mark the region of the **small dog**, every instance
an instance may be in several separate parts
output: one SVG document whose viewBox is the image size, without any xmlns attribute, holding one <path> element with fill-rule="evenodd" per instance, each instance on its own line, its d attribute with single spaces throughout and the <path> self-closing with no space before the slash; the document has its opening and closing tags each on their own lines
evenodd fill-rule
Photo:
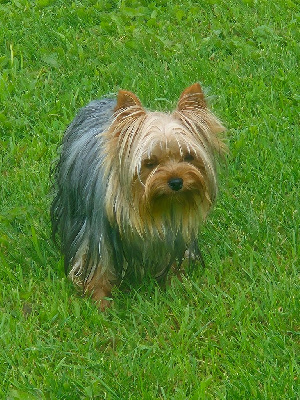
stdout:
<svg viewBox="0 0 300 400">
<path fill-rule="evenodd" d="M 179 268 L 187 253 L 198 255 L 197 236 L 200 224 L 206 217 L 216 198 L 217 184 L 215 155 L 223 153 L 226 147 L 218 135 L 225 130 L 221 123 L 208 109 L 201 86 L 197 83 L 184 90 L 180 97 L 176 110 L 171 113 L 147 112 L 135 94 L 120 89 L 116 100 L 105 98 L 92 102 L 80 111 L 68 128 L 63 140 L 61 155 L 55 170 L 57 192 L 51 207 L 51 216 L 54 238 L 58 231 L 66 270 L 73 282 L 79 285 L 97 301 L 101 310 L 110 305 L 111 288 L 126 276 L 141 278 L 147 273 L 164 282 L 170 268 Z"/>
</svg>

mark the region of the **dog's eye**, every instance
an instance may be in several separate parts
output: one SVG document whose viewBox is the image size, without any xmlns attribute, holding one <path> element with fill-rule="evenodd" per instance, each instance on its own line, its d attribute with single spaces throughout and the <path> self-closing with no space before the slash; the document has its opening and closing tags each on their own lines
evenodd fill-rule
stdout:
<svg viewBox="0 0 300 400">
<path fill-rule="evenodd" d="M 147 159 L 149 160 L 145 160 L 144 164 L 146 168 L 151 169 L 155 168 L 158 164 L 158 161 L 155 159 Z"/>
<path fill-rule="evenodd" d="M 192 162 L 194 159 L 193 155 L 189 153 L 184 156 L 184 161 L 187 162 Z"/>
</svg>

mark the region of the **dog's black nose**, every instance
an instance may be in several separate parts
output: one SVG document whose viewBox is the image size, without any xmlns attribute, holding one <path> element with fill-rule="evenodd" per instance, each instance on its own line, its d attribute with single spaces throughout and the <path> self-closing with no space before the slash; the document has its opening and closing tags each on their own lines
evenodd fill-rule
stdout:
<svg viewBox="0 0 300 400">
<path fill-rule="evenodd" d="M 183 179 L 179 178 L 171 178 L 168 182 L 169 187 L 174 191 L 179 191 L 183 186 Z"/>
</svg>

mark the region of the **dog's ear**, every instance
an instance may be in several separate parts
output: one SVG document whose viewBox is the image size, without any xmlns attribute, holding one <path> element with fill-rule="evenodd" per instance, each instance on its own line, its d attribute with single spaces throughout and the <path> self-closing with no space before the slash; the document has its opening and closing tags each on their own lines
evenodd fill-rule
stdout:
<svg viewBox="0 0 300 400">
<path fill-rule="evenodd" d="M 201 87 L 199 83 L 196 83 L 191 86 L 185 89 L 182 93 L 180 97 L 178 102 L 177 109 L 179 111 L 197 109 L 202 109 L 207 107 L 206 104 L 205 97 Z"/>
<path fill-rule="evenodd" d="M 144 111 L 144 110 L 140 101 L 137 96 L 133 93 L 129 91 L 121 90 L 119 90 L 117 98 L 117 102 L 116 106 L 114 110 L 115 112 L 119 111 L 121 112 L 129 109 L 133 107 L 136 109 L 139 108 Z"/>
<path fill-rule="evenodd" d="M 114 109 L 114 122 L 111 129 L 109 130 L 111 138 L 117 138 L 121 135 L 125 128 L 131 126 L 132 130 L 134 125 L 136 130 L 141 123 L 146 113 L 146 112 L 137 96 L 133 92 L 123 90 L 119 90 L 117 97 L 117 103 Z"/>
</svg>

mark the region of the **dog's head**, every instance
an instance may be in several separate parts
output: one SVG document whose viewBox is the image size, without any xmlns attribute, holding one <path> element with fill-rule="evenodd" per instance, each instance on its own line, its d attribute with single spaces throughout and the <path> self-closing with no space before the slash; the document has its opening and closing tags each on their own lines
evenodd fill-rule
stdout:
<svg viewBox="0 0 300 400">
<path fill-rule="evenodd" d="M 148 112 L 143 108 L 141 102 L 133 93 L 125 91 L 119 91 L 113 122 L 106 134 L 107 138 L 106 155 L 110 162 L 110 176 L 109 189 L 111 197 L 115 197 L 115 204 L 119 203 L 120 211 L 115 206 L 114 214 L 118 215 L 124 207 L 134 209 L 137 221 L 133 225 L 138 225 L 140 231 L 151 231 L 153 227 L 161 232 L 166 226 L 187 231 L 198 229 L 200 221 L 205 218 L 215 198 L 217 189 L 215 163 L 214 154 L 223 152 L 224 146 L 217 135 L 225 129 L 214 115 L 208 110 L 200 84 L 194 84 L 181 94 L 176 110 L 172 113 Z M 126 215 L 133 215 L 128 209 Z"/>
</svg>

